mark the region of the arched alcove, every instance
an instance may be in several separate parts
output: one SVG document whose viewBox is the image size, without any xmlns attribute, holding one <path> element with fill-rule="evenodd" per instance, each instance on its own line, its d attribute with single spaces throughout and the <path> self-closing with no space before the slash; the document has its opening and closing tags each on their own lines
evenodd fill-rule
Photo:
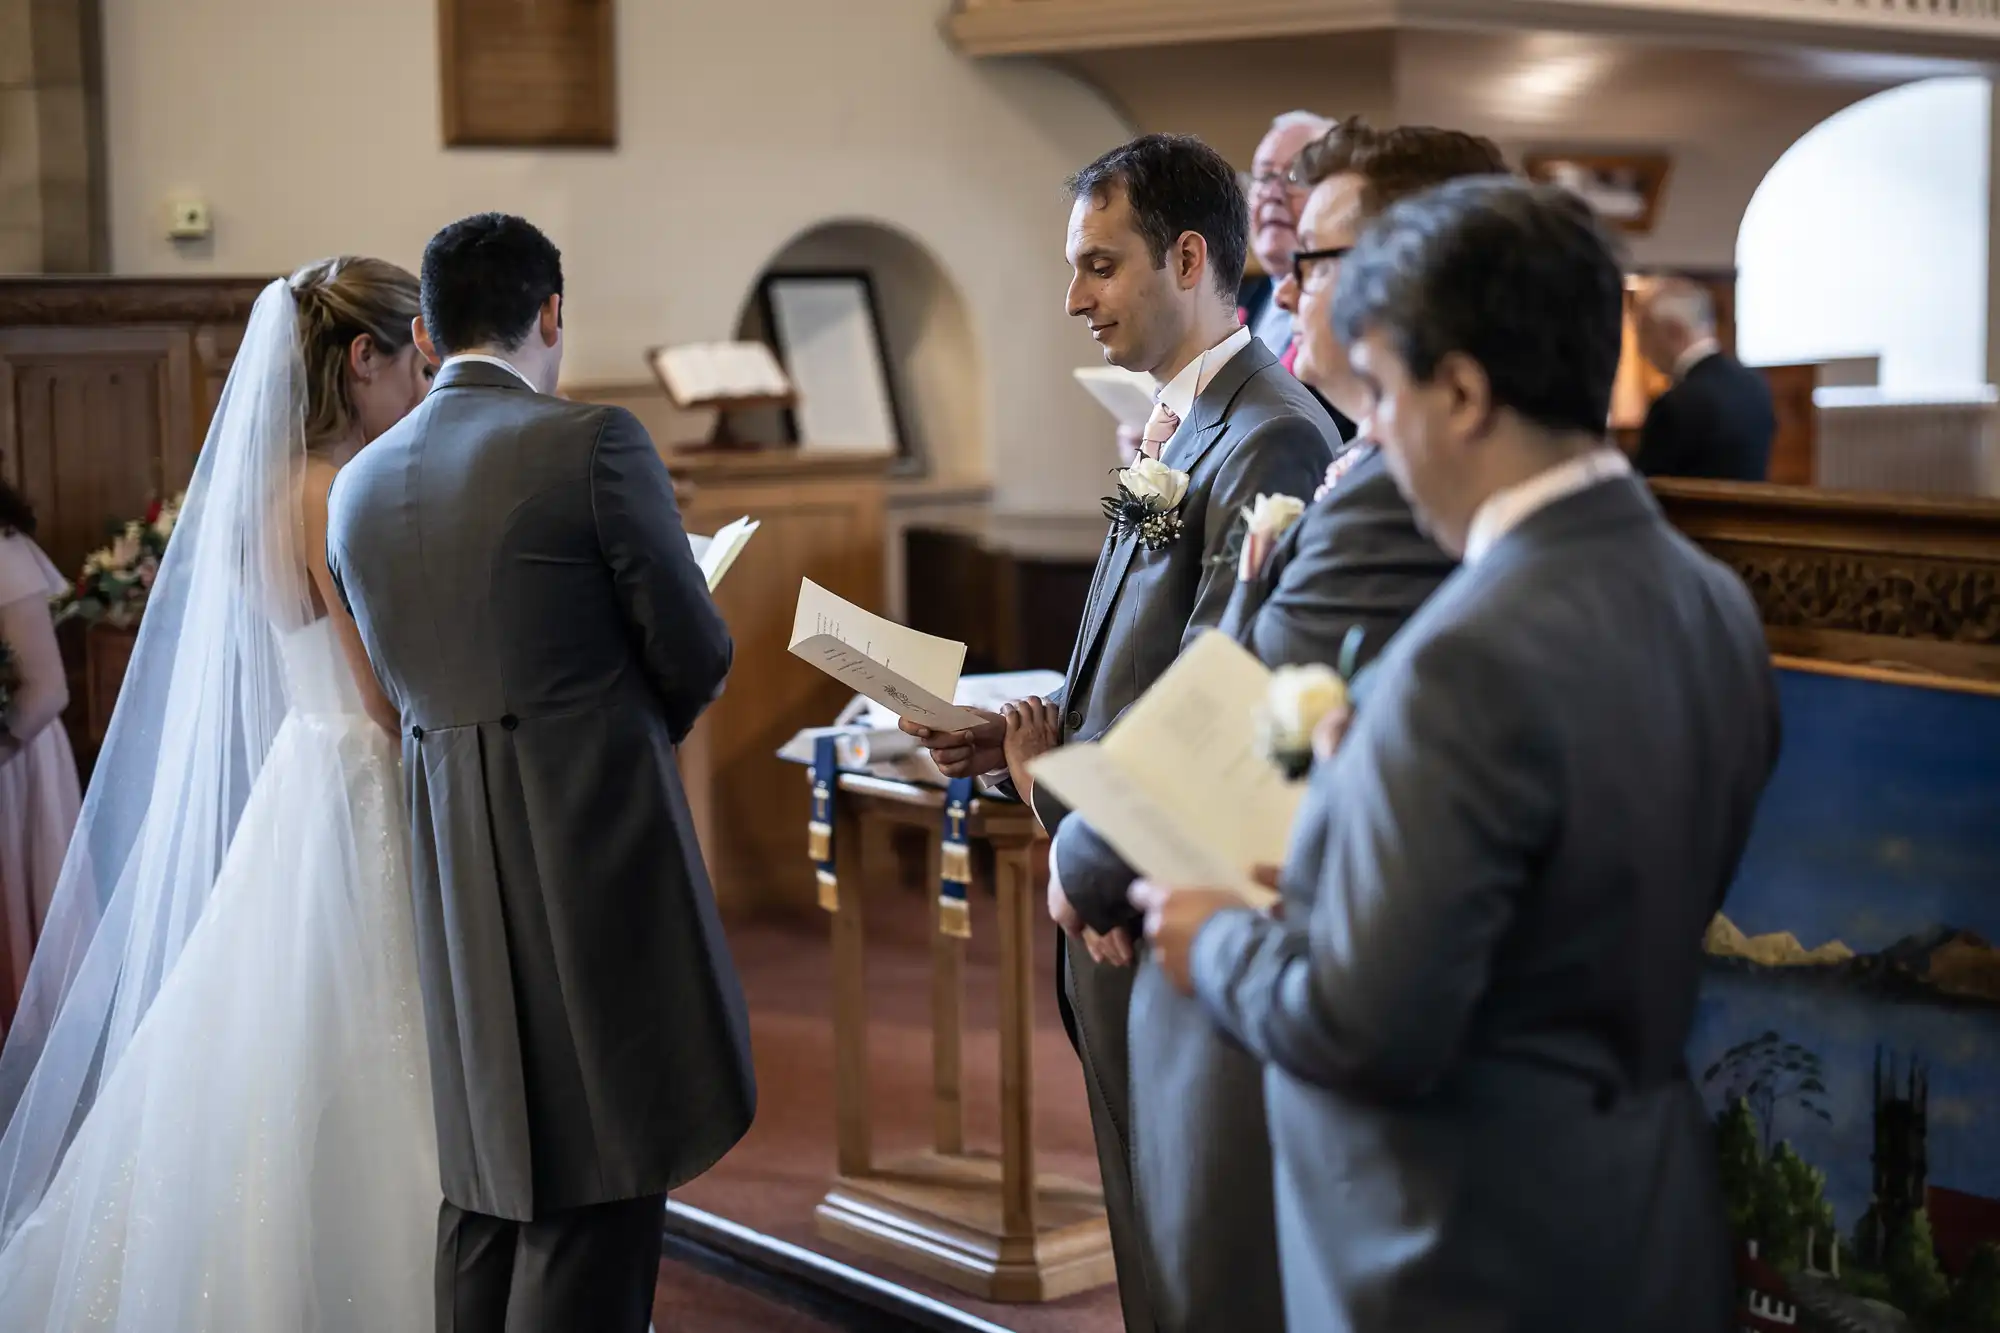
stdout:
<svg viewBox="0 0 2000 1333">
<path fill-rule="evenodd" d="M 848 218 L 826 221 L 802 232 L 778 250 L 743 297 L 736 336 L 770 341 L 759 293 L 766 278 L 789 273 L 866 272 L 874 291 L 892 394 L 896 395 L 899 423 L 909 447 L 898 472 L 944 486 L 986 482 L 991 477 L 986 423 L 985 373 L 966 300 L 953 278 L 927 247 L 906 232 L 880 221 Z"/>
<path fill-rule="evenodd" d="M 1737 242 L 1737 341 L 1746 362 L 1772 364 L 1879 357 L 1879 384 L 1892 393 L 1960 390 L 1985 383 L 1990 85 L 1981 77 L 1932 79 L 1883 92 L 1831 116 L 1796 142 L 1767 174 L 1744 215 Z"/>
</svg>

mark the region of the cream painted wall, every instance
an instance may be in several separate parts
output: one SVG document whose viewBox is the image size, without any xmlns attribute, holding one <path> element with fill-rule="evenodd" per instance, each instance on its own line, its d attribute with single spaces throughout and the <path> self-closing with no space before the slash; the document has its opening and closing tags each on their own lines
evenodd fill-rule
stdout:
<svg viewBox="0 0 2000 1333">
<path fill-rule="evenodd" d="M 963 293 L 983 370 L 965 381 L 986 441 L 985 456 L 954 460 L 952 477 L 991 476 L 1001 509 L 1091 511 L 1116 453 L 1108 418 L 1069 380 L 1071 368 L 1097 360 L 1088 336 L 1063 314 L 1064 175 L 1129 132 L 1097 93 L 1046 65 L 968 63 L 938 35 L 947 0 L 693 0 L 618 5 L 621 145 L 615 152 L 445 151 L 440 145 L 434 5 L 427 0 L 103 0 L 112 252 L 117 273 L 277 273 L 327 252 L 365 251 L 414 266 L 426 239 L 440 224 L 474 211 L 503 208 L 536 220 L 564 250 L 570 306 L 567 378 L 581 385 L 629 385 L 647 378 L 640 355 L 649 344 L 728 337 L 763 265 L 792 238 L 826 219 L 881 219 L 925 245 Z M 176 190 L 197 191 L 212 205 L 214 239 L 185 250 L 164 237 L 165 201 Z"/>
<path fill-rule="evenodd" d="M 1982 387 L 1987 381 L 1989 84 L 1983 78 L 1949 78 L 1905 86 L 1868 99 L 1827 120 L 1792 146 L 1761 185 L 1744 218 L 1738 246 L 1737 338 L 1746 361 L 1769 364 L 1877 354 L 1882 388 L 1904 392 L 1955 392 Z"/>
</svg>

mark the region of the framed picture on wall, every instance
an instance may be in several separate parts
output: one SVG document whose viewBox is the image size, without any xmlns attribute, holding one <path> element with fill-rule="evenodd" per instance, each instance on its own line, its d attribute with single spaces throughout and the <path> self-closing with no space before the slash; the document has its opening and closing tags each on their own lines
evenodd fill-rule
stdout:
<svg viewBox="0 0 2000 1333">
<path fill-rule="evenodd" d="M 766 276 L 760 285 L 759 300 L 767 333 L 797 392 L 798 402 L 787 413 L 789 434 L 803 447 L 902 455 L 908 449 L 871 275 L 862 270 L 783 271 Z"/>
<path fill-rule="evenodd" d="M 1531 180 L 1568 189 L 1589 203 L 1607 223 L 1629 234 L 1649 234 L 1656 224 L 1671 160 L 1664 154 L 1599 155 L 1540 153 L 1525 156 L 1522 169 Z"/>
</svg>

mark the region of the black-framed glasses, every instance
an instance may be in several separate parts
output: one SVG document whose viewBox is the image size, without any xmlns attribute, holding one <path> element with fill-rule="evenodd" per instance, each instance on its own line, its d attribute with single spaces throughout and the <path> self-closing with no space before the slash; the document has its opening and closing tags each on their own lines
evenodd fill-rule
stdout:
<svg viewBox="0 0 2000 1333">
<path fill-rule="evenodd" d="M 1304 284 L 1306 267 L 1313 262 L 1336 260 L 1344 257 L 1352 251 L 1352 245 L 1328 248 L 1294 251 L 1291 258 L 1291 271 L 1294 282 L 1300 286 Z"/>
</svg>

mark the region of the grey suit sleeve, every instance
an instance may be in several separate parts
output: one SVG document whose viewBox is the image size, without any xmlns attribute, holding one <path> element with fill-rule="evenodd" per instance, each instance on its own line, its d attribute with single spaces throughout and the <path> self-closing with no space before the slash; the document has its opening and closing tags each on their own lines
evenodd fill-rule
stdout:
<svg viewBox="0 0 2000 1333">
<path fill-rule="evenodd" d="M 1182 652 L 1204 631 L 1219 626 L 1238 584 L 1235 564 L 1219 561 L 1240 523 L 1240 514 L 1260 494 L 1284 493 L 1310 498 L 1324 474 L 1332 453 L 1323 433 L 1306 417 L 1280 416 L 1263 422 L 1237 443 L 1211 484 L 1204 526 L 1202 563 L 1194 606 L 1179 646 Z M 1135 923 L 1138 915 L 1128 905 L 1127 893 L 1136 876 L 1132 868 L 1082 820 L 1061 819 L 1050 854 L 1066 895 L 1085 923 L 1100 931 Z"/>
<path fill-rule="evenodd" d="M 1181 641 L 1182 652 L 1205 630 L 1219 627 L 1238 583 L 1235 563 L 1221 560 L 1244 510 L 1260 494 L 1289 494 L 1308 501 L 1322 479 L 1333 454 L 1323 432 L 1308 417 L 1279 415 L 1261 423 L 1236 445 L 1212 483 L 1205 515 L 1203 564 L 1193 610 Z"/>
<path fill-rule="evenodd" d="M 719 695 L 733 660 L 733 642 L 689 546 L 668 473 L 643 426 L 626 410 L 614 407 L 606 412 L 594 451 L 591 472 L 592 504 L 600 548 L 613 576 L 617 595 L 647 672 L 663 702 L 674 742 L 681 743 L 703 710 Z"/>
<path fill-rule="evenodd" d="M 343 526 L 342 485 L 343 475 L 336 473 L 328 497 L 328 520 L 324 554 L 331 582 L 349 617 L 353 618 L 352 600 L 345 587 L 342 564 L 344 556 L 340 536 Z"/>
<path fill-rule="evenodd" d="M 1275 585 L 1239 629 L 1238 639 L 1269 667 L 1313 662 L 1335 664 L 1348 631 L 1358 626 L 1363 633 L 1358 661 L 1371 660 L 1450 573 L 1454 562 L 1419 532 L 1386 473 L 1378 473 L 1350 492 L 1336 491 L 1302 515 L 1295 554 L 1278 575 Z"/>
<path fill-rule="evenodd" d="M 1560 782 L 1552 710 L 1537 698 L 1534 679 L 1496 647 L 1462 636 L 1431 643 L 1357 711 L 1357 722 L 1337 758 L 1315 770 L 1308 798 L 1329 808 L 1328 834 L 1307 922 L 1277 921 L 1236 911 L 1215 917 L 1196 937 L 1191 963 L 1198 993 L 1216 1022 L 1252 1051 L 1301 1080 L 1384 1101 L 1419 1096 L 1435 1086 L 1454 1061 L 1535 858 L 1559 818 Z"/>
<path fill-rule="evenodd" d="M 1137 874 L 1082 818 L 1061 819 L 1053 834 L 1050 856 L 1064 893 L 1085 924 L 1102 933 L 1137 922 L 1139 915 L 1130 906 L 1126 895 Z"/>
</svg>

